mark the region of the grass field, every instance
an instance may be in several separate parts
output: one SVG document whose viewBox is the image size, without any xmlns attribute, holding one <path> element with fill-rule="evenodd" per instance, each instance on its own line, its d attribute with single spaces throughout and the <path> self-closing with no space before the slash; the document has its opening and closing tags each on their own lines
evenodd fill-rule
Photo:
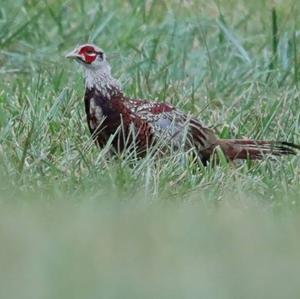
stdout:
<svg viewBox="0 0 300 299">
<path fill-rule="evenodd" d="M 204 1 L 141 0 L 69 1 L 50 0 L 46 1 L 5 1 L 0 8 L 0 137 L 0 298 L 300 298 L 299 253 L 300 155 L 257 162 L 237 163 L 235 167 L 224 162 L 215 167 L 199 168 L 179 153 L 155 161 L 150 157 L 134 162 L 129 157 L 109 158 L 106 150 L 100 151 L 92 144 L 86 123 L 83 102 L 84 85 L 80 67 L 63 58 L 65 53 L 81 43 L 93 42 L 107 51 L 114 73 L 129 96 L 171 102 L 187 112 L 191 112 L 224 138 L 245 137 L 290 141 L 300 144 L 300 6 L 297 0 L 275 1 L 251 0 Z"/>
</svg>

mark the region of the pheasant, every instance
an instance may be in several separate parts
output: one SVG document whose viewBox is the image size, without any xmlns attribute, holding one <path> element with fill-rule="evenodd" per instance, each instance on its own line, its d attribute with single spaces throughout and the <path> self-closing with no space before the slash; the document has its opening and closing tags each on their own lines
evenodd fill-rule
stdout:
<svg viewBox="0 0 300 299">
<path fill-rule="evenodd" d="M 212 130 L 202 124 L 199 120 L 192 116 L 184 113 L 171 104 L 130 98 L 125 95 L 119 83 L 111 74 L 111 68 L 102 49 L 92 44 L 83 44 L 65 56 L 71 58 L 83 65 L 85 72 L 85 92 L 84 101 L 89 129 L 96 143 L 102 148 L 110 141 L 116 152 L 122 152 L 129 147 L 134 148 L 138 156 L 143 157 L 149 149 L 162 150 L 162 146 L 170 145 L 174 148 L 183 147 L 188 150 L 193 150 L 205 166 L 217 148 L 220 148 L 229 161 L 237 159 L 262 159 L 265 155 L 279 156 L 291 154 L 295 155 L 300 146 L 292 143 L 286 142 L 243 139 L 219 139 Z"/>
</svg>

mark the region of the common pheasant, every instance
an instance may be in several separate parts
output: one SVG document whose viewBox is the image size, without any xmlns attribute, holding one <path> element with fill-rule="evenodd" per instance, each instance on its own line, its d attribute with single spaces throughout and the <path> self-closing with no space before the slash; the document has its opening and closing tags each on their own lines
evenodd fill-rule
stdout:
<svg viewBox="0 0 300 299">
<path fill-rule="evenodd" d="M 102 49 L 92 44 L 83 44 L 65 56 L 74 59 L 84 67 L 85 73 L 85 92 L 84 101 L 89 129 L 96 143 L 101 147 L 105 146 L 109 140 L 116 152 L 120 152 L 129 147 L 134 148 L 138 156 L 144 156 L 148 149 L 154 149 L 161 150 L 160 144 L 168 145 L 177 148 L 183 147 L 188 150 L 193 149 L 204 165 L 210 160 L 217 147 L 221 149 L 228 160 L 243 159 L 261 159 L 266 155 L 279 156 L 283 155 L 296 154 L 296 150 L 300 149 L 299 145 L 287 142 L 241 139 L 219 139 L 212 130 L 203 125 L 199 120 L 192 116 L 184 113 L 171 104 L 130 98 L 124 94 L 119 83 L 111 74 L 111 68 Z"/>
</svg>

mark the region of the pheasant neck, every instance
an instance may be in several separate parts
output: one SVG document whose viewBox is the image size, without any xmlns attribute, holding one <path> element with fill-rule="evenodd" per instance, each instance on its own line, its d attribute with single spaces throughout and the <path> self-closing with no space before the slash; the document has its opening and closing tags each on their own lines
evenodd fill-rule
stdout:
<svg viewBox="0 0 300 299">
<path fill-rule="evenodd" d="M 110 98 L 117 95 L 121 95 L 123 94 L 122 89 L 118 81 L 114 78 L 112 76 L 110 72 L 110 69 L 103 70 L 103 69 L 96 70 L 92 69 L 87 69 L 85 75 L 85 82 L 86 88 L 90 89 L 96 89 L 96 90 L 99 94 L 100 95 L 108 99 L 112 99 Z"/>
</svg>

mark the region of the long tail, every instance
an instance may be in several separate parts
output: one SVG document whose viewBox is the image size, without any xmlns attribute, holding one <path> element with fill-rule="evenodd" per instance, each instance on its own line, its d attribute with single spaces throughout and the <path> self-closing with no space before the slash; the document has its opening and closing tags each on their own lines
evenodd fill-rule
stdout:
<svg viewBox="0 0 300 299">
<path fill-rule="evenodd" d="M 288 155 L 295 155 L 300 148 L 300 146 L 292 143 L 286 142 L 268 141 L 240 139 L 221 139 L 218 143 L 225 155 L 229 160 L 242 159 L 253 159 L 251 160 L 263 159 L 267 155 L 277 156 Z"/>
</svg>

